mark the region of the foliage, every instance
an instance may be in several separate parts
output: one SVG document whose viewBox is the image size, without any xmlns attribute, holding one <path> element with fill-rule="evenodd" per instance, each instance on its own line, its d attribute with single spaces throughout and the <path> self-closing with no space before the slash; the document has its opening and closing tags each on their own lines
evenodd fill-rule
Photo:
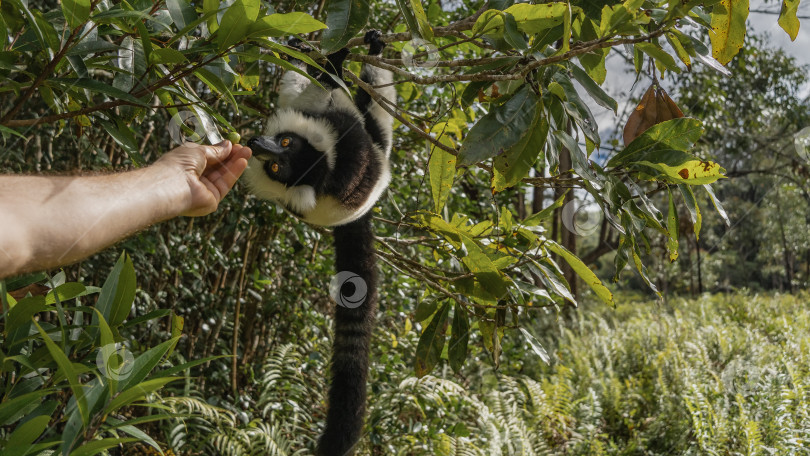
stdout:
<svg viewBox="0 0 810 456">
<path fill-rule="evenodd" d="M 26 287 L 39 293 L 16 299 L 2 288 L 3 314 L 1 390 L 0 420 L 3 455 L 38 455 L 49 449 L 65 455 L 94 455 L 124 443 L 140 441 L 161 452 L 159 444 L 140 429 L 144 424 L 172 417 L 149 400 L 149 396 L 167 384 L 179 378 L 173 375 L 200 362 L 193 362 L 152 372 L 174 350 L 183 324 L 182 318 L 170 316 L 169 340 L 150 348 L 141 345 L 130 333 L 144 327 L 158 328 L 171 311 L 156 311 L 124 322 L 132 306 L 135 293 L 135 275 L 131 260 L 123 253 L 102 288 L 84 286 L 76 282 L 66 282 L 64 273 L 44 280 L 44 274 L 28 276 L 6 284 L 15 287 Z M 98 297 L 94 307 L 84 304 L 97 293 Z"/>
<path fill-rule="evenodd" d="M 617 309 L 606 309 L 590 301 L 570 325 L 538 327 L 553 359 L 550 366 L 526 356 L 523 342 L 509 341 L 503 357 L 510 360 L 499 372 L 480 366 L 464 370 L 464 377 L 454 377 L 447 368 L 418 379 L 404 369 L 402 354 L 414 352 L 418 334 L 398 330 L 395 340 L 381 330 L 376 332 L 373 357 L 378 360 L 374 367 L 366 443 L 358 454 L 447 455 L 611 455 L 635 453 L 652 454 L 802 454 L 808 449 L 804 438 L 810 426 L 808 379 L 810 354 L 805 338 L 810 318 L 805 305 L 807 296 L 765 296 L 738 294 L 677 301 L 664 305 L 636 300 L 625 294 Z M 209 436 L 204 447 L 219 454 L 252 454 L 257 450 L 273 449 L 271 454 L 308 454 L 317 431 L 306 426 L 323 410 L 322 397 L 311 392 L 324 391 L 324 378 L 316 374 L 324 368 L 329 345 L 325 338 L 312 343 L 280 345 L 268 359 L 255 396 L 247 400 L 244 419 L 201 402 L 184 399 L 168 402 L 174 411 L 207 410 L 173 429 L 187 434 Z M 175 450 L 201 449 L 201 442 L 188 439 Z"/>
<path fill-rule="evenodd" d="M 615 111 L 619 105 L 603 90 L 606 56 L 619 52 L 634 61 L 637 73 L 676 73 L 698 61 L 716 70 L 721 67 L 710 55 L 705 32 L 712 28 L 713 55 L 725 61 L 736 53 L 745 13 L 725 2 L 648 1 L 547 3 L 475 2 L 443 8 L 440 2 L 313 2 L 206 1 L 120 2 L 74 0 L 58 3 L 12 0 L 0 2 L 0 130 L 6 143 L 0 155 L 3 170 L 17 172 L 119 169 L 146 164 L 180 139 L 216 142 L 222 135 L 254 135 L 275 105 L 280 72 L 293 70 L 286 58 L 295 57 L 317 67 L 322 52 L 361 45 L 360 29 L 379 27 L 390 46 L 381 60 L 352 51 L 347 78 L 358 87 L 376 93 L 355 76 L 360 61 L 394 70 L 397 80 L 396 131 L 392 190 L 380 204 L 375 222 L 386 287 L 381 292 L 383 327 L 411 325 L 396 348 L 390 338 L 404 335 L 399 330 L 386 332 L 377 345 L 387 347 L 372 386 L 386 401 L 405 401 L 403 410 L 381 401 L 367 445 L 380 450 L 513 453 L 516 444 L 540 452 L 596 431 L 605 402 L 591 401 L 582 428 L 571 427 L 580 405 L 563 373 L 547 386 L 534 375 L 503 381 L 502 396 L 464 396 L 446 370 L 483 369 L 464 362 L 489 355 L 496 364 L 513 365 L 515 353 L 547 355 L 553 345 L 530 326 L 541 315 L 579 299 L 576 282 L 579 275 L 604 301 L 615 302 L 609 289 L 596 278 L 564 232 L 564 207 L 578 190 L 592 195 L 619 241 L 614 265 L 617 277 L 629 262 L 651 289 L 656 283 L 641 258 L 658 239 L 669 240 L 670 255 L 677 251 L 675 229 L 684 218 L 647 194 L 670 194 L 685 205 L 696 235 L 703 217 L 693 185 L 713 182 L 723 174 L 710 149 L 691 146 L 715 143 L 700 133 L 693 119 L 671 120 L 641 134 L 609 164 L 588 157 L 601 143 L 599 129 L 582 94 Z M 275 208 L 236 189 L 215 215 L 202 219 L 169 221 L 124 241 L 140 280 L 132 313 L 103 313 L 90 327 L 106 320 L 114 335 L 134 345 L 164 347 L 166 326 L 117 335 L 113 329 L 172 309 L 185 318 L 185 335 L 172 355 L 180 361 L 203 362 L 181 387 L 170 384 L 162 396 L 176 411 L 192 415 L 166 429 L 166 441 L 176 449 L 223 451 L 227 448 L 298 449 L 309 447 L 323 412 L 319 397 L 328 322 L 317 315 L 330 307 L 325 291 L 332 271 L 329 232 L 293 223 Z M 100 283 L 118 255 L 111 249 L 64 271 L 80 283 Z M 263 374 L 279 370 L 270 363 L 290 341 L 312 369 L 306 381 L 292 380 L 301 373 L 282 370 L 277 380 Z M 55 380 L 81 394 L 72 358 Z M 316 50 L 306 56 L 282 44 L 291 35 L 310 40 Z M 792 37 L 797 32 L 794 3 L 788 1 L 779 22 Z M 536 401 L 541 389 L 550 402 L 525 414 L 521 408 Z M 698 159 L 709 165 L 710 175 L 694 178 Z M 199 442 L 186 438 L 195 428 L 212 439 Z M 415 427 L 425 415 L 434 420 L 430 426 Z M 30 367 L 13 365 L 11 378 Z M 490 416 L 469 421 L 488 406 Z M 408 376 L 412 369 L 425 376 L 418 381 Z M 234 355 L 228 359 L 209 359 L 218 354 Z M 541 440 L 530 430 L 544 428 Z"/>
<path fill-rule="evenodd" d="M 810 214 L 808 161 L 795 150 L 794 139 L 799 131 L 810 123 L 810 100 L 801 98 L 801 92 L 808 82 L 806 66 L 799 65 L 782 51 L 769 48 L 767 36 L 750 36 L 745 47 L 728 66 L 734 73 L 743 70 L 752 76 L 745 78 L 728 78 L 710 70 L 698 69 L 678 80 L 677 97 L 689 115 L 701 120 L 706 130 L 696 147 L 698 156 L 709 156 L 728 167 L 727 178 L 714 185 L 716 194 L 697 195 L 703 204 L 712 204 L 712 197 L 722 201 L 727 213 L 702 212 L 700 239 L 692 237 L 691 227 L 684 223 L 669 230 L 678 235 L 680 242 L 674 251 L 681 254 L 676 262 L 668 265 L 662 254 L 667 248 L 660 242 L 653 244 L 652 253 L 643 260 L 655 273 L 660 289 L 678 293 L 699 292 L 699 285 L 709 292 L 746 288 L 790 291 L 805 288 L 810 282 L 810 238 L 806 229 Z M 674 211 L 683 213 L 688 209 L 678 203 Z"/>
</svg>

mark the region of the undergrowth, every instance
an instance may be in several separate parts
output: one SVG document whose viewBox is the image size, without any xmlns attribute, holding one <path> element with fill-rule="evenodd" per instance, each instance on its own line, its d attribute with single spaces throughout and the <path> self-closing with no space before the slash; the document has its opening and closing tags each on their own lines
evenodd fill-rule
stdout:
<svg viewBox="0 0 810 456">
<path fill-rule="evenodd" d="M 367 430 L 359 455 L 790 455 L 810 454 L 810 313 L 806 296 L 771 296 L 738 294 L 709 296 L 691 300 L 674 299 L 665 304 L 626 299 L 615 309 L 585 304 L 564 323 L 552 316 L 534 325 L 552 358 L 547 366 L 519 340 L 505 341 L 501 371 L 493 370 L 482 354 L 460 377 L 440 368 L 438 376 L 413 377 L 410 362 L 418 337 L 416 329 L 403 333 L 381 328 L 376 333 Z M 309 455 L 323 418 L 326 362 L 330 342 L 324 337 L 302 337 L 303 342 L 276 347 L 256 380 L 256 394 L 227 410 L 189 399 L 165 402 L 180 413 L 195 412 L 192 418 L 173 422 L 166 428 L 169 443 L 177 453 Z"/>
</svg>

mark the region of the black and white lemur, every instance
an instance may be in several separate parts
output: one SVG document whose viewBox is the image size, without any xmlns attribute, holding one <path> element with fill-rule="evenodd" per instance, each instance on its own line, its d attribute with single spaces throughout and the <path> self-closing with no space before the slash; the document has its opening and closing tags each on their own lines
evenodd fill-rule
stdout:
<svg viewBox="0 0 810 456">
<path fill-rule="evenodd" d="M 370 211 L 390 182 L 389 157 L 392 145 L 392 117 L 363 90 L 358 90 L 354 102 L 329 74 L 320 74 L 317 78 L 326 91 L 299 73 L 289 71 L 282 77 L 277 112 L 268 120 L 263 136 L 252 138 L 247 143 L 254 153 L 245 175 L 249 185 L 256 196 L 277 202 L 304 221 L 317 225 L 333 227 L 336 271 L 347 271 L 365 281 L 367 293 L 364 301 L 340 305 L 339 296 L 335 316 L 328 409 L 325 429 L 318 443 L 317 454 L 321 456 L 343 456 L 352 453 L 364 425 L 369 348 L 377 304 L 377 277 Z M 391 72 L 365 64 L 360 75 L 363 81 L 378 88 L 378 94 L 394 102 L 396 93 Z M 326 69 L 342 81 L 342 64 L 349 51 L 345 49 L 328 56 Z M 378 31 L 369 31 L 364 37 L 371 55 L 379 55 L 385 47 Z"/>
</svg>

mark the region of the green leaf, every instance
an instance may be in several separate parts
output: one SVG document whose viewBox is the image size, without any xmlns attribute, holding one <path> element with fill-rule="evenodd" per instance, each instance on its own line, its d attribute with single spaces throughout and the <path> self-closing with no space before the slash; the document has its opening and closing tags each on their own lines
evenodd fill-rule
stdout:
<svg viewBox="0 0 810 456">
<path fill-rule="evenodd" d="M 417 23 L 419 35 L 425 40 L 429 41 L 433 41 L 433 31 L 422 5 L 421 1 L 417 0 L 410 0 L 410 6 Z"/>
<path fill-rule="evenodd" d="M 107 121 L 100 121 L 101 125 L 113 139 L 127 154 L 137 165 L 137 157 L 140 157 L 139 149 L 135 141 L 131 128 L 124 123 L 119 121 L 117 125 Z"/>
<path fill-rule="evenodd" d="M 470 327 L 467 312 L 458 301 L 455 305 L 451 329 L 451 334 L 448 345 L 448 356 L 451 367 L 454 372 L 458 373 L 464 365 L 467 356 Z"/>
<path fill-rule="evenodd" d="M 434 209 L 436 213 L 440 213 L 446 202 L 451 192 L 456 170 L 457 157 L 438 147 L 432 146 L 429 162 L 429 174 L 432 194 L 434 202 Z M 446 130 L 447 122 L 441 122 L 430 130 L 438 133 L 437 139 L 444 144 L 454 148 L 454 144 Z"/>
<path fill-rule="evenodd" d="M 89 423 L 89 412 L 87 403 L 84 392 L 83 385 L 79 382 L 78 375 L 75 373 L 73 365 L 59 346 L 54 343 L 53 341 L 36 321 L 33 322 L 40 334 L 47 347 L 48 351 L 53 359 L 59 367 L 58 371 L 67 379 L 76 401 L 77 406 L 82 418 L 82 422 L 86 427 Z"/>
<path fill-rule="evenodd" d="M 671 191 L 668 191 L 669 201 L 669 211 L 667 219 L 667 228 L 668 236 L 667 245 L 669 253 L 669 257 L 671 262 L 675 261 L 678 257 L 679 240 L 678 239 L 678 216 L 677 211 Z"/>
<path fill-rule="evenodd" d="M 518 26 L 514 16 L 508 13 L 503 13 L 504 29 L 504 33 L 503 37 L 505 41 L 515 49 L 519 51 L 524 51 L 528 49 L 528 45 L 522 33 L 518 28 Z"/>
<path fill-rule="evenodd" d="M 444 303 L 438 312 L 424 330 L 420 338 L 416 349 L 415 360 L 415 373 L 417 377 L 422 377 L 430 373 L 438 362 L 441 356 L 445 341 L 446 323 L 450 307 L 450 301 Z"/>
<path fill-rule="evenodd" d="M 691 47 L 691 43 L 687 38 L 683 41 L 674 33 L 667 33 L 666 38 L 668 42 L 676 52 L 676 54 L 688 69 L 691 69 L 692 61 L 691 56 L 695 55 L 695 51 L 693 47 Z"/>
<path fill-rule="evenodd" d="M 186 63 L 187 61 L 186 57 L 180 52 L 174 49 L 168 48 L 156 48 L 150 53 L 149 62 L 152 64 L 173 64 Z"/>
<path fill-rule="evenodd" d="M 263 17 L 249 26 L 247 33 L 248 36 L 276 37 L 292 34 L 306 34 L 326 28 L 326 24 L 313 18 L 308 14 L 301 12 L 293 12 L 284 14 L 274 14 Z"/>
<path fill-rule="evenodd" d="M 517 144 L 523 136 L 527 134 L 535 116 L 538 99 L 530 89 L 528 85 L 523 85 L 506 103 L 494 107 L 473 126 L 464 141 L 459 151 L 458 159 L 461 166 L 468 166 L 486 160 Z"/>
<path fill-rule="evenodd" d="M 148 350 L 137 357 L 134 362 L 130 373 L 126 380 L 122 385 L 122 389 L 132 388 L 147 377 L 148 375 L 163 358 L 176 344 L 180 337 L 178 336 L 168 340 Z"/>
<path fill-rule="evenodd" d="M 7 135 L 11 135 L 19 137 L 26 140 L 26 136 L 11 128 L 1 125 L 0 126 L 0 132 L 4 135 L 9 134 Z"/>
<path fill-rule="evenodd" d="M 530 35 L 537 34 L 563 23 L 565 16 L 570 14 L 568 4 L 561 2 L 532 5 L 525 3 L 515 4 L 503 11 L 513 16 L 519 30 Z M 487 35 L 501 37 L 504 31 L 504 16 L 495 10 L 488 10 L 478 18 L 472 29 L 475 34 L 485 31 Z M 571 11 L 582 11 L 577 7 L 572 7 Z"/>
<path fill-rule="evenodd" d="M 118 357 L 116 351 L 115 343 L 112 331 L 99 310 L 94 308 L 98 318 L 100 338 L 100 347 L 101 355 L 105 363 L 113 363 L 108 367 L 106 372 L 101 372 L 108 380 L 110 384 L 109 392 L 111 399 L 117 391 L 117 387 L 118 379 L 116 375 L 105 375 L 111 372 L 118 372 L 121 367 L 118 363 Z"/>
<path fill-rule="evenodd" d="M 0 425 L 6 426 L 14 422 L 8 421 L 17 415 L 21 408 L 53 392 L 53 388 L 45 388 L 40 390 L 36 390 L 17 397 L 11 398 L 3 397 L 3 401 L 0 405 Z"/>
<path fill-rule="evenodd" d="M 462 258 L 462 262 L 476 278 L 486 291 L 493 295 L 495 298 L 499 299 L 505 296 L 507 292 L 507 288 L 506 283 L 497 267 L 489 257 L 484 252 L 475 240 L 465 236 L 461 238 L 467 251 L 467 256 Z"/>
<path fill-rule="evenodd" d="M 653 169 L 661 173 L 658 177 L 669 182 L 694 185 L 710 184 L 723 177 L 725 169 L 715 162 L 702 160 L 690 154 L 675 150 L 660 150 L 650 152 L 644 156 L 637 156 L 635 161 L 627 164 L 632 168 L 636 165 Z M 648 174 L 654 174 L 647 170 L 643 170 Z"/>
<path fill-rule="evenodd" d="M 326 5 L 326 24 L 329 28 L 323 32 L 321 44 L 322 52 L 326 54 L 337 51 L 345 46 L 352 37 L 353 37 L 365 27 L 369 17 L 370 9 L 370 4 L 363 0 L 330 0 Z"/>
<path fill-rule="evenodd" d="M 117 429 L 128 434 L 142 442 L 145 442 L 159 452 L 163 453 L 160 445 L 150 436 L 133 425 L 123 422 L 112 417 L 107 417 L 107 424 L 113 426 Z M 165 417 L 169 419 L 169 416 Z"/>
<path fill-rule="evenodd" d="M 199 68 L 193 73 L 214 92 L 224 96 L 238 113 L 238 105 L 233 95 L 225 83 L 216 75 L 212 72 L 204 68 Z"/>
<path fill-rule="evenodd" d="M 536 226 L 540 223 L 545 219 L 549 217 L 553 214 L 554 210 L 563 206 L 564 200 L 567 193 L 567 189 L 555 202 L 536 213 L 525 219 L 522 224 L 526 226 Z"/>
<path fill-rule="evenodd" d="M 548 241 L 544 245 L 548 250 L 558 254 L 564 259 L 579 276 L 596 294 L 602 301 L 608 304 L 615 305 L 612 294 L 609 290 L 589 267 L 582 262 L 578 257 L 560 245 L 554 242 Z"/>
<path fill-rule="evenodd" d="M 117 411 L 121 408 L 135 401 L 143 398 L 148 394 L 161 388 L 168 383 L 180 379 L 179 377 L 166 377 L 162 378 L 157 378 L 145 381 L 129 388 L 123 391 L 108 404 L 104 410 L 104 416 Z"/>
<path fill-rule="evenodd" d="M 171 18 L 178 29 L 182 29 L 197 19 L 197 14 L 193 6 L 186 0 L 166 0 L 166 5 Z"/>
<path fill-rule="evenodd" d="M 97 302 L 96 307 L 107 322 L 113 327 L 119 326 L 126 318 L 130 311 L 134 300 L 136 287 L 134 267 L 130 258 L 124 251 L 116 263 L 112 271 L 106 280 L 103 286 Z M 93 326 L 98 326 L 98 317 L 94 316 Z"/>
<path fill-rule="evenodd" d="M 731 226 L 730 220 L 726 212 L 721 203 L 717 198 L 711 185 L 707 184 L 703 187 L 708 193 L 713 204 L 716 210 L 723 220 L 727 226 Z"/>
<path fill-rule="evenodd" d="M 151 54 L 153 46 L 150 39 L 150 35 L 143 21 L 139 20 L 135 22 L 135 26 L 138 32 L 143 50 L 144 54 L 144 59 L 147 63 L 151 61 Z"/>
<path fill-rule="evenodd" d="M 224 13 L 220 22 L 218 31 L 215 38 L 221 51 L 226 49 L 239 41 L 246 36 L 249 27 L 257 19 L 261 3 L 259 0 L 236 0 Z"/>
<path fill-rule="evenodd" d="M 652 43 L 641 42 L 635 44 L 636 48 L 640 50 L 662 64 L 667 69 L 676 73 L 680 73 L 681 69 L 677 65 L 673 57 L 658 46 Z"/>
<path fill-rule="evenodd" d="M 515 185 L 527 176 L 543 152 L 549 129 L 549 124 L 545 117 L 543 107 L 538 104 L 536 108 L 535 117 L 529 127 L 527 134 L 516 144 L 503 153 L 495 157 L 491 187 L 493 192 L 499 192 Z"/>
<path fill-rule="evenodd" d="M 681 192 L 690 215 L 696 239 L 699 239 L 699 234 L 702 223 L 702 216 L 696 199 L 690 186 L 683 184 L 679 184 L 678 187 Z"/>
<path fill-rule="evenodd" d="M 438 307 L 438 301 L 431 297 L 422 300 L 418 303 L 414 313 L 414 321 L 419 322 L 424 321 L 435 313 Z"/>
<path fill-rule="evenodd" d="M 115 447 L 125 443 L 135 442 L 140 439 L 132 438 L 112 437 L 110 438 L 106 438 L 85 443 L 75 450 L 71 452 L 69 456 L 92 456 L 100 453 L 107 449 Z"/>
<path fill-rule="evenodd" d="M 23 456 L 27 454 L 32 444 L 45 430 L 49 422 L 51 417 L 47 415 L 41 415 L 31 419 L 20 425 L 7 438 L 4 452 L 4 456 Z"/>
<path fill-rule="evenodd" d="M 74 29 L 84 24 L 89 17 L 91 5 L 91 0 L 62 0 L 61 3 L 63 14 L 69 26 Z"/>
<path fill-rule="evenodd" d="M 550 364 L 550 357 L 545 349 L 535 337 L 524 328 L 519 328 L 521 332 L 533 350 L 546 364 Z"/>
<path fill-rule="evenodd" d="M 47 82 L 65 86 L 68 88 L 80 88 L 107 95 L 114 99 L 123 100 L 139 106 L 149 107 L 149 104 L 137 98 L 130 94 L 115 87 L 99 81 L 87 78 L 49 78 Z"/>
<path fill-rule="evenodd" d="M 176 365 L 164 370 L 156 372 L 152 377 L 157 378 L 164 377 L 174 375 L 181 372 L 186 370 L 206 363 L 213 360 L 222 358 L 229 357 L 229 355 L 220 355 L 216 356 L 211 356 L 199 359 Z"/>
<path fill-rule="evenodd" d="M 404 19 L 409 31 L 411 32 L 412 37 L 416 37 L 420 36 L 419 25 L 416 19 L 414 12 L 411 7 L 410 0 L 396 0 L 397 5 L 401 15 Z"/>
<path fill-rule="evenodd" d="M 635 161 L 640 157 L 647 156 L 648 152 L 659 150 L 674 150 L 685 151 L 691 148 L 704 132 L 700 120 L 686 117 L 682 117 L 657 124 L 647 130 L 633 141 L 622 151 L 615 156 L 608 162 L 608 166 L 616 166 Z"/>
<path fill-rule="evenodd" d="M 797 16 L 797 11 L 799 6 L 800 0 L 783 0 L 780 15 L 778 21 L 779 26 L 790 36 L 791 41 L 795 41 L 800 27 L 800 23 Z"/>
<path fill-rule="evenodd" d="M 739 51 L 743 45 L 746 31 L 746 22 L 749 12 L 749 0 L 722 0 L 714 6 L 711 15 L 711 23 L 712 29 L 709 33 L 712 49 L 712 56 L 725 66 Z"/>
<path fill-rule="evenodd" d="M 599 105 L 612 110 L 616 113 L 617 111 L 618 105 L 617 101 L 608 95 L 587 72 L 575 65 L 571 65 L 570 68 L 573 76 L 582 86 L 586 91 Z"/>
<path fill-rule="evenodd" d="M 87 289 L 83 284 L 75 282 L 70 282 L 60 285 L 48 292 L 45 302 L 47 304 L 52 304 L 58 301 L 56 299 L 58 296 L 60 302 L 78 297 L 87 294 Z"/>
<path fill-rule="evenodd" d="M 135 85 L 135 73 L 137 69 L 135 60 L 139 56 L 136 51 L 135 40 L 130 36 L 126 36 L 121 40 L 121 44 L 117 54 L 117 65 L 121 70 L 115 74 L 112 84 L 115 88 L 126 93 L 132 90 Z"/>
<path fill-rule="evenodd" d="M 207 26 L 209 33 L 214 34 L 219 28 L 219 24 L 217 18 L 219 11 L 222 6 L 222 2 L 219 0 L 203 0 L 203 16 L 207 18 Z"/>
</svg>

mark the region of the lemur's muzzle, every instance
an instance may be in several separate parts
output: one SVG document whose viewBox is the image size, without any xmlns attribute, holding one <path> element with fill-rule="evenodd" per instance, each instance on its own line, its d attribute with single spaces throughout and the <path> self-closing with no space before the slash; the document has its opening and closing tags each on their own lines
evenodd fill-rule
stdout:
<svg viewBox="0 0 810 456">
<path fill-rule="evenodd" d="M 284 148 L 279 145 L 270 137 L 263 136 L 258 137 L 254 137 L 248 140 L 246 144 L 252 151 L 254 157 L 263 162 L 276 159 L 285 152 Z"/>
</svg>

